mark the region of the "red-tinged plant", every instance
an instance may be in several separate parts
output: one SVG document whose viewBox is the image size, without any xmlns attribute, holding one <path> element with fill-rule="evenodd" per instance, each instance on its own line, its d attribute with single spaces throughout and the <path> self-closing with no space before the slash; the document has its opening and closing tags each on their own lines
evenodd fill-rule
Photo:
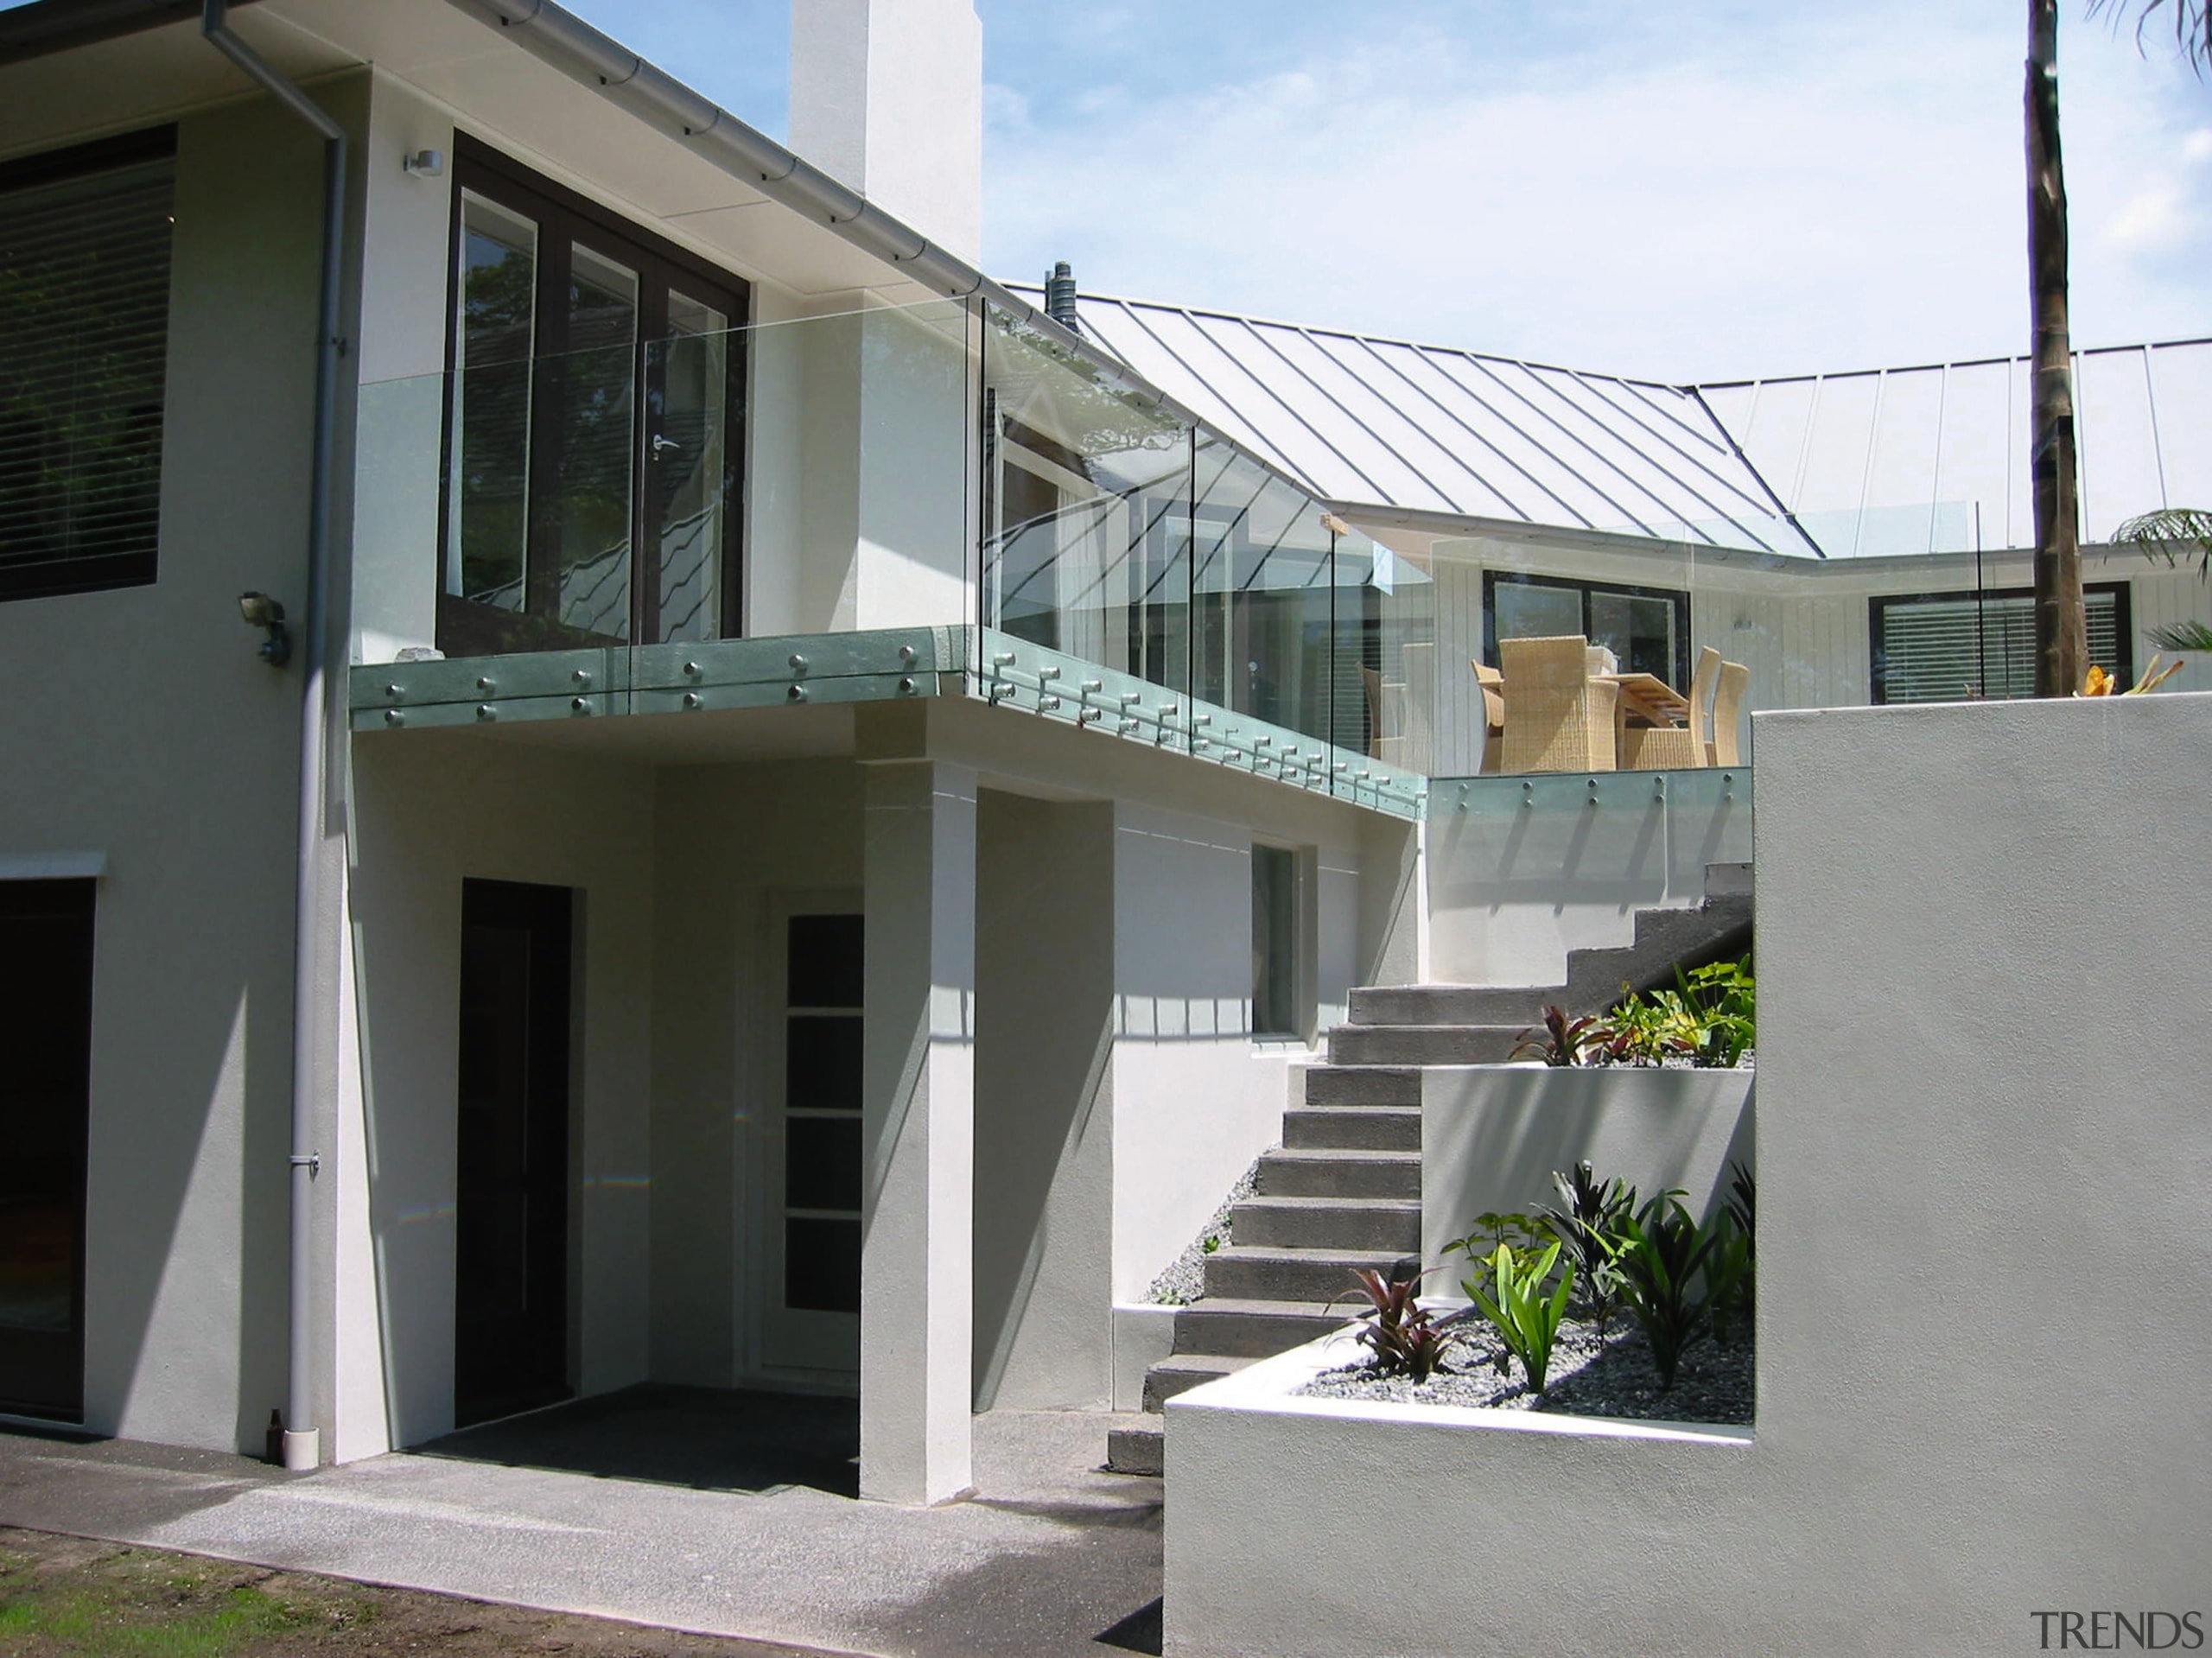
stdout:
<svg viewBox="0 0 2212 1658">
<path fill-rule="evenodd" d="M 1516 1060 L 1532 1053 L 1551 1067 L 1574 1067 L 1583 1064 L 1584 1051 L 1600 1022 L 1592 1015 L 1572 1020 L 1562 1007 L 1553 1005 L 1544 1007 L 1540 1036 L 1536 1026 L 1522 1031 L 1510 1057 Z"/>
<path fill-rule="evenodd" d="M 1356 1268 L 1357 1292 L 1370 1302 L 1356 1338 L 1372 1353 L 1377 1370 L 1386 1376 L 1406 1375 L 1419 1383 L 1443 1368 L 1442 1357 L 1446 1341 L 1445 1330 L 1418 1301 L 1419 1275 L 1393 1281 L 1373 1269 Z"/>
</svg>

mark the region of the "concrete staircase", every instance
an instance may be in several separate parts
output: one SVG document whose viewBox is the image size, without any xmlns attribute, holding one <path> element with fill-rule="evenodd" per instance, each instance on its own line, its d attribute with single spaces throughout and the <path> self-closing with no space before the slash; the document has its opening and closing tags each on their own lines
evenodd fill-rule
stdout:
<svg viewBox="0 0 2212 1658">
<path fill-rule="evenodd" d="M 1508 1060 L 1524 1033 L 1539 1022 L 1545 1007 L 1556 1004 L 1575 1016 L 1599 1013 L 1621 999 L 1624 986 L 1638 992 L 1675 986 L 1676 970 L 1739 957 L 1751 949 L 1753 899 L 1750 865 L 1712 865 L 1707 869 L 1706 898 L 1696 908 L 1652 909 L 1635 913 L 1633 942 L 1624 947 L 1576 950 L 1568 955 L 1566 983 L 1529 988 L 1427 985 L 1356 988 L 1351 993 L 1351 1022 L 1329 1032 L 1327 1057 L 1332 1065 L 1405 1065 L 1493 1064 Z"/>
<path fill-rule="evenodd" d="M 1418 1266 L 1421 1222 L 1420 1072 L 1403 1067 L 1342 1067 L 1332 1064 L 1306 1069 L 1304 1102 L 1284 1114 L 1284 1143 L 1260 1159 L 1256 1193 L 1232 1210 L 1230 1242 L 1205 1260 L 1204 1297 L 1176 1312 L 1171 1356 L 1147 1372 L 1142 1411 L 1109 1431 L 1108 1466 L 1120 1472 L 1159 1473 L 1162 1455 L 1160 1411 L 1167 1398 L 1336 1329 L 1355 1315 L 1353 1269 L 1365 1266 L 1395 1277 Z"/>
<path fill-rule="evenodd" d="M 1161 1410 L 1167 1398 L 1340 1327 L 1359 1311 L 1352 1269 L 1367 1266 L 1392 1277 L 1420 1267 L 1421 1066 L 1501 1063 L 1550 1003 L 1578 1014 L 1599 1012 L 1619 999 L 1624 983 L 1638 991 L 1673 984 L 1675 970 L 1741 956 L 1751 948 L 1751 866 L 1708 866 L 1705 902 L 1698 908 L 1638 912 L 1630 946 L 1571 952 L 1566 984 L 1533 988 L 1433 985 L 1353 989 L 1350 1022 L 1328 1032 L 1327 1064 L 1303 1070 L 1303 1101 L 1285 1113 L 1283 1144 L 1262 1156 L 1255 1195 L 1232 1209 L 1230 1243 L 1205 1260 L 1204 1297 L 1176 1312 L 1171 1356 L 1147 1371 L 1141 1407 L 1109 1431 L 1109 1469 L 1151 1475 L 1162 1471 Z"/>
</svg>

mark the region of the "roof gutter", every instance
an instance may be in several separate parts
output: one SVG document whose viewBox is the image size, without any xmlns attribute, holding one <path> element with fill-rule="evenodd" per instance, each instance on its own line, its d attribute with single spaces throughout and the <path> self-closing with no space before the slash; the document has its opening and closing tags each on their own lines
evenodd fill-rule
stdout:
<svg viewBox="0 0 2212 1658">
<path fill-rule="evenodd" d="M 982 295 L 1020 312 L 1033 309 L 964 261 L 944 250 L 843 184 L 765 136 L 550 0 L 449 0 L 458 10 L 507 31 L 531 53 L 665 131 L 725 171 L 755 187 L 769 198 L 832 227 L 853 245 L 894 266 L 918 283 L 955 299 Z"/>
<path fill-rule="evenodd" d="M 188 22 L 202 16 L 202 0 L 41 0 L 0 14 L 0 66 L 26 61 L 173 23 Z M 253 3 L 253 0 L 231 0 L 233 5 Z"/>
<path fill-rule="evenodd" d="M 314 1183 L 319 1169 L 316 1034 L 326 1027 L 326 980 L 334 985 L 337 975 L 318 971 L 325 900 L 321 874 L 330 712 L 325 648 L 332 553 L 333 480 L 340 361 L 348 139 L 341 125 L 228 28 L 226 0 L 204 0 L 200 28 L 206 39 L 272 97 L 323 137 L 325 171 L 305 617 L 300 629 L 303 673 L 299 723 L 289 1166 L 288 1375 L 282 1441 L 283 1466 L 290 1470 L 314 1469 L 321 1461 L 315 1389 Z"/>
</svg>

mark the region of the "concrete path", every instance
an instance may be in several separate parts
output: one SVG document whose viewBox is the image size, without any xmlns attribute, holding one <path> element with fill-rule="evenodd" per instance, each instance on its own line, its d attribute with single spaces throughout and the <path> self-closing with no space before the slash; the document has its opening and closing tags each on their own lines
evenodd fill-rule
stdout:
<svg viewBox="0 0 2212 1658">
<path fill-rule="evenodd" d="M 242 1458 L 115 1441 L 83 1445 L 0 1433 L 0 1524 L 89 1536 L 385 1585 L 882 1658 L 995 1655 L 1106 1658 L 1116 1648 L 1157 1651 L 1160 1559 L 1160 1483 L 1099 1473 L 1106 1419 L 1079 1414 L 995 1413 L 976 1420 L 976 1497 L 924 1511 L 864 1503 L 798 1484 L 756 1491 L 715 1490 L 437 1456 L 403 1454 L 294 1476 Z"/>
</svg>

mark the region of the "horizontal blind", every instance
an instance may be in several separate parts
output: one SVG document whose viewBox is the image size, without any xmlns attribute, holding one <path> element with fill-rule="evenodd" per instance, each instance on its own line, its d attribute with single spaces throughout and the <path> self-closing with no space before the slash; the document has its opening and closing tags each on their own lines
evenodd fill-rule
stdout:
<svg viewBox="0 0 2212 1658">
<path fill-rule="evenodd" d="M 155 573 L 174 198 L 174 161 L 166 159 L 0 193 L 0 597 L 22 597 L 150 581 Z"/>
<path fill-rule="evenodd" d="M 1961 701 L 1981 696 L 1993 700 L 2032 697 L 2036 681 L 2033 594 L 2008 593 L 1981 597 L 1898 598 L 1881 600 L 1878 673 L 1880 700 L 1891 703 Z M 2085 593 L 2088 661 L 2123 675 L 2128 668 L 2120 653 L 2117 595 L 2108 590 Z"/>
</svg>

